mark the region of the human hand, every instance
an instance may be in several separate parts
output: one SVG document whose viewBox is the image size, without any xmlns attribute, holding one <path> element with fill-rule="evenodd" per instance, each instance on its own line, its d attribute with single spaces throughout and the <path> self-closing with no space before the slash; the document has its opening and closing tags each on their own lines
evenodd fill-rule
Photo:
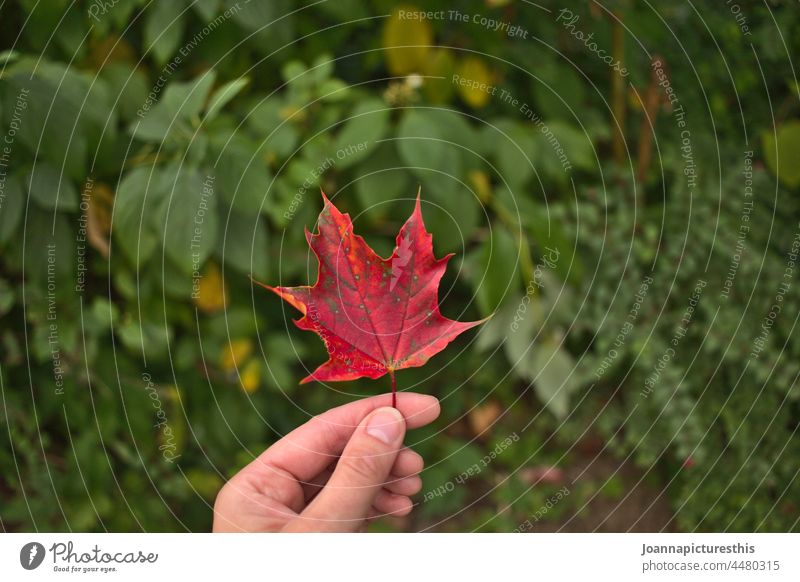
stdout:
<svg viewBox="0 0 800 582">
<path fill-rule="evenodd" d="M 440 412 L 438 400 L 431 396 L 412 393 L 398 393 L 396 409 L 390 408 L 391 394 L 365 399 L 332 409 L 313 418 L 278 441 L 228 481 L 218 494 L 214 509 L 213 532 L 359 532 L 370 519 L 386 515 L 402 516 L 409 514 L 413 506 L 409 496 L 420 491 L 422 483 L 418 474 L 423 468 L 422 457 L 402 445 L 407 428 L 417 428 L 428 424 L 437 418 Z"/>
</svg>

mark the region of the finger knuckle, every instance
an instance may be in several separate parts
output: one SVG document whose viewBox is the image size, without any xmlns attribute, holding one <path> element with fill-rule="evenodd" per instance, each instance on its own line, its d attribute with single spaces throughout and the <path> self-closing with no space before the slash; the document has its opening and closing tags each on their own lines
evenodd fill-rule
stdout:
<svg viewBox="0 0 800 582">
<path fill-rule="evenodd" d="M 340 462 L 347 473 L 352 475 L 359 480 L 368 482 L 374 480 L 376 476 L 380 474 L 382 470 L 382 463 L 380 458 L 372 454 L 362 453 L 356 453 L 342 458 Z"/>
</svg>

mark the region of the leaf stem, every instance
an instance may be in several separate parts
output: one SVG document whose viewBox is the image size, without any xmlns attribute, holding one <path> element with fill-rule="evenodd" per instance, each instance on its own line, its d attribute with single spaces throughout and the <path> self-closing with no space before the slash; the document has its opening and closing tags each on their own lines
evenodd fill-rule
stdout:
<svg viewBox="0 0 800 582">
<path fill-rule="evenodd" d="M 390 368 L 389 373 L 391 379 L 392 399 L 392 407 L 397 408 L 396 403 L 396 380 L 394 370 Z"/>
</svg>

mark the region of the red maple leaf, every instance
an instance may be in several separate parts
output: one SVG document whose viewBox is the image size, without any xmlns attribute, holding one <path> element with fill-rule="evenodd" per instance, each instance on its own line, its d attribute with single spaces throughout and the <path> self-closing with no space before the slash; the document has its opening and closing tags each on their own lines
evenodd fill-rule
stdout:
<svg viewBox="0 0 800 582">
<path fill-rule="evenodd" d="M 295 323 L 300 329 L 314 331 L 322 338 L 330 358 L 300 382 L 321 381 L 342 381 L 365 377 L 375 379 L 390 373 L 393 396 L 396 390 L 394 372 L 399 369 L 422 366 L 429 358 L 442 350 L 461 333 L 485 321 L 461 322 L 448 319 L 441 314 L 438 305 L 438 286 L 452 253 L 438 260 L 433 256 L 432 235 L 425 230 L 418 194 L 413 213 L 397 235 L 395 249 L 389 258 L 381 258 L 370 248 L 362 237 L 354 234 L 350 217 L 340 212 L 323 193 L 324 206 L 318 218 L 319 232 L 314 235 L 305 229 L 306 239 L 319 260 L 318 278 L 314 286 L 280 287 L 259 284 L 277 294 L 303 314 Z"/>
</svg>

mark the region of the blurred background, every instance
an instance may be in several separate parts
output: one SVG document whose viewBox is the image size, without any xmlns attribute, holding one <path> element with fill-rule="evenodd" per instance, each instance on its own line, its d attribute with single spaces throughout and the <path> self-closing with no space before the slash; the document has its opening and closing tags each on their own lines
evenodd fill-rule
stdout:
<svg viewBox="0 0 800 582">
<path fill-rule="evenodd" d="M 464 335 L 423 367 L 398 373 L 398 387 L 438 395 L 444 412 L 436 424 L 410 434 L 408 444 L 426 458 L 423 492 L 411 517 L 372 524 L 374 531 L 799 531 L 800 414 L 797 253 L 800 246 L 800 87 L 794 65 L 800 53 L 800 10 L 791 2 L 531 2 L 519 0 L 432 1 L 413 5 L 381 0 L 264 1 L 192 0 L 7 0 L 0 3 L 0 518 L 4 531 L 209 531 L 214 497 L 224 481 L 283 434 L 332 406 L 389 390 L 389 378 L 334 384 L 297 384 L 327 357 L 318 336 L 294 328 L 295 312 L 250 280 L 296 286 L 315 281 L 316 268 L 302 229 L 314 230 L 323 189 L 379 254 L 387 256 L 421 186 L 424 216 L 437 256 L 455 252 L 440 290 L 443 314 L 464 321 L 495 314 L 489 323 Z"/>
</svg>

